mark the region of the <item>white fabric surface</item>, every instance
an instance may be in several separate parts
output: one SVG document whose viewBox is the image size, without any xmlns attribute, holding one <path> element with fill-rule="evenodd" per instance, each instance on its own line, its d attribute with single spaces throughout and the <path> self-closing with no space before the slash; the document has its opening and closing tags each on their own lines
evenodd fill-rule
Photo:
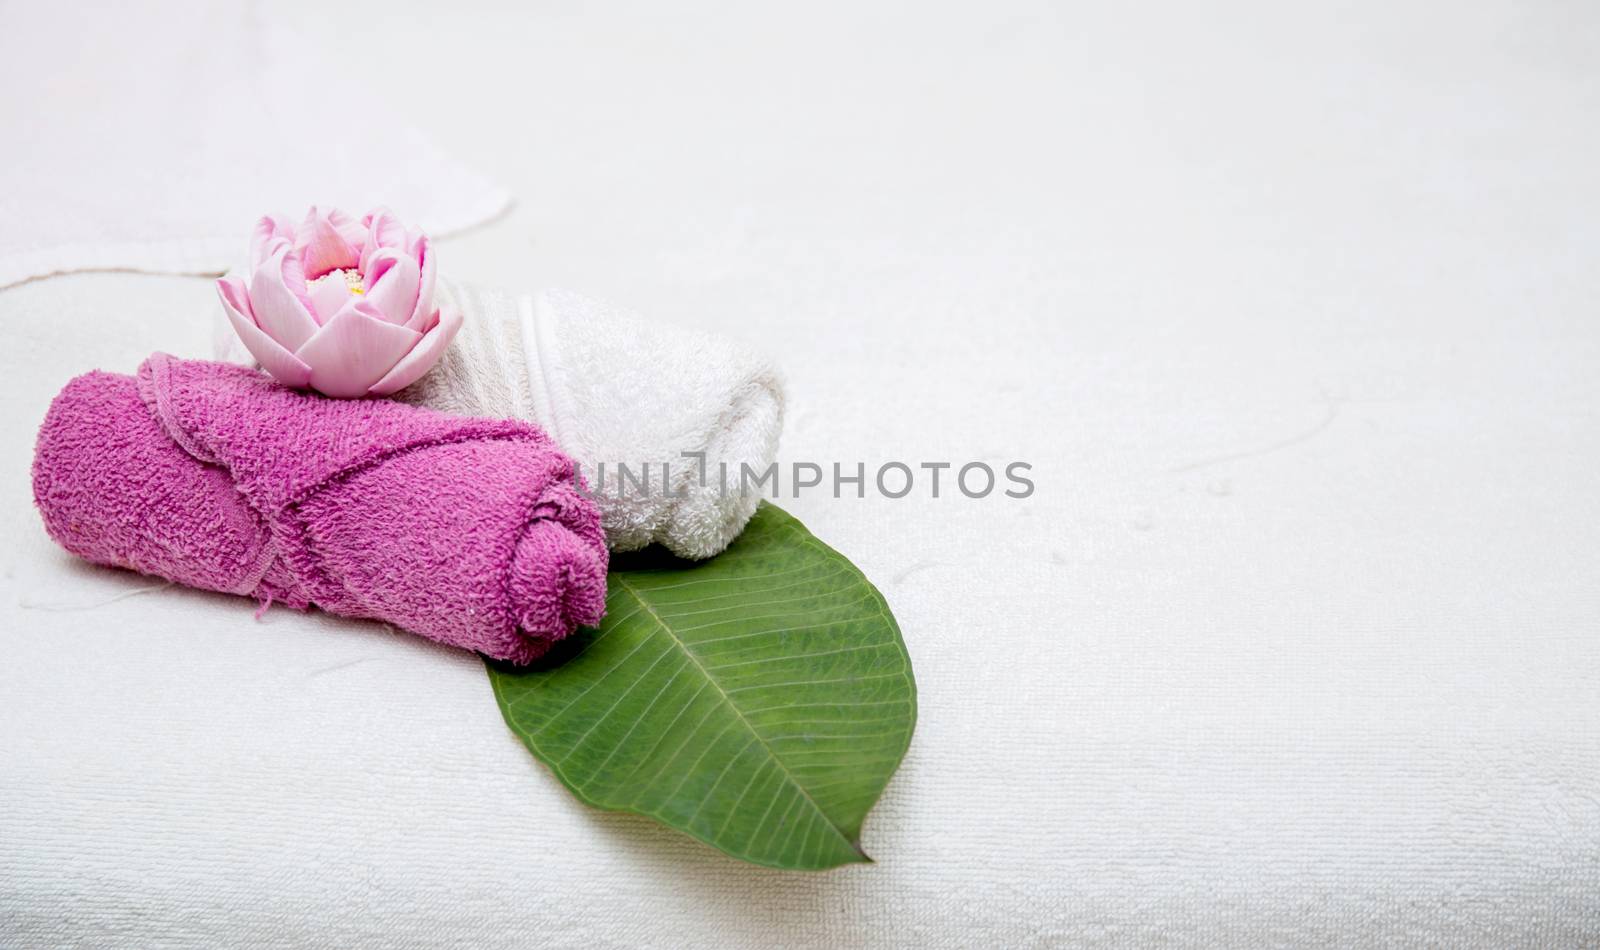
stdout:
<svg viewBox="0 0 1600 950">
<path fill-rule="evenodd" d="M 504 11 L 462 2 L 385 18 L 375 5 L 340 14 L 397 57 L 432 56 L 437 80 L 415 98 L 434 139 L 477 136 L 474 158 L 522 199 L 511 216 L 442 246 L 455 276 L 514 291 L 564 285 L 667 320 L 746 338 L 781 359 L 789 383 L 788 460 L 1030 460 L 1039 490 L 1028 500 L 786 498 L 782 503 L 879 583 L 903 628 L 919 681 L 922 716 L 909 756 L 864 830 L 875 864 L 805 877 L 742 866 L 647 821 L 586 810 L 504 730 L 475 660 L 375 626 L 275 611 L 256 624 L 249 604 L 77 565 L 48 543 L 26 498 L 32 431 L 56 387 L 90 365 L 129 370 L 152 348 L 205 353 L 213 291 L 203 279 L 78 274 L 0 292 L 0 451 L 0 945 L 343 946 L 1576 946 L 1600 943 L 1600 499 L 1599 146 L 1595 8 L 1496 1 L 1459 3 L 808 6 L 781 20 L 750 6 Z"/>
<path fill-rule="evenodd" d="M 437 236 L 489 220 L 507 207 L 509 195 L 418 133 L 408 114 L 415 85 L 433 81 L 429 63 L 401 63 L 359 31 L 332 31 L 313 17 L 296 30 L 254 5 L 198 4 L 164 0 L 119 4 L 5 3 L 0 43 L 0 129 L 6 142 L 0 157 L 0 287 L 56 272 L 109 269 L 178 273 L 222 273 L 241 258 L 253 221 L 268 212 L 302 213 L 311 203 L 344 207 L 358 214 L 382 202 Z"/>
<path fill-rule="evenodd" d="M 453 344 L 430 372 L 396 398 L 458 414 L 529 419 L 544 428 L 580 466 L 600 513 L 609 548 L 629 552 L 659 543 L 683 558 L 702 559 L 718 554 L 741 533 L 761 499 L 760 487 L 745 493 L 738 488 L 746 468 L 758 479 L 774 462 L 782 427 L 783 391 L 780 373 L 765 357 L 729 338 L 623 313 L 580 294 L 558 290 L 518 294 L 441 279 L 438 293 L 466 318 Z M 213 358 L 258 366 L 219 306 L 214 321 Z"/>
</svg>

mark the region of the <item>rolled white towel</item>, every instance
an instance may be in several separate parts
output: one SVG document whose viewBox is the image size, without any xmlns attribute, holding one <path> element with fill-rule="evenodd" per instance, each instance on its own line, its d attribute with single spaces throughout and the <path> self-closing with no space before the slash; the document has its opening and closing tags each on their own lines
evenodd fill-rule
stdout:
<svg viewBox="0 0 1600 950">
<path fill-rule="evenodd" d="M 519 296 L 441 280 L 439 290 L 464 313 L 463 327 L 436 367 L 394 398 L 458 414 L 527 419 L 541 426 L 583 467 L 611 549 L 628 552 L 658 542 L 679 556 L 698 559 L 718 554 L 742 531 L 759 502 L 759 489 L 742 492 L 744 465 L 759 474 L 775 461 L 785 396 L 777 369 L 742 344 L 711 334 L 639 319 L 577 294 L 557 290 Z M 217 357 L 247 363 L 251 360 L 224 319 L 217 338 Z M 619 465 L 627 467 L 630 480 L 619 482 Z"/>
</svg>

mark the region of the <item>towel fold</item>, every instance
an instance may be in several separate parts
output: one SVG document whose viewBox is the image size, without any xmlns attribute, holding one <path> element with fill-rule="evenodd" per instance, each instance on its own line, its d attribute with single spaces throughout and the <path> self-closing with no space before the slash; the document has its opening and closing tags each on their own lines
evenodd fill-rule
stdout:
<svg viewBox="0 0 1600 950">
<path fill-rule="evenodd" d="M 555 291 L 521 297 L 454 283 L 446 288 L 467 316 L 462 330 L 435 370 L 398 395 L 405 401 L 462 414 L 519 417 L 543 425 L 586 473 L 611 548 L 627 552 L 658 542 L 680 556 L 698 559 L 718 554 L 740 534 L 759 502 L 759 491 L 740 492 L 742 465 L 760 473 L 774 462 L 781 430 L 784 396 L 781 377 L 771 364 L 742 345 L 716 335 L 639 319 L 574 293 Z M 622 481 L 619 466 L 626 466 L 632 480 Z"/>
<path fill-rule="evenodd" d="M 49 534 L 71 552 L 94 562 L 128 568 L 192 586 L 389 622 L 424 636 L 519 664 L 534 660 L 578 625 L 597 623 L 603 613 L 607 557 L 597 511 L 579 492 L 573 464 L 533 425 L 509 420 L 467 419 L 383 400 L 339 401 L 287 389 L 249 368 L 155 355 L 140 367 L 137 378 L 98 371 L 76 378 L 55 398 L 39 434 L 33 469 L 34 495 Z"/>
</svg>

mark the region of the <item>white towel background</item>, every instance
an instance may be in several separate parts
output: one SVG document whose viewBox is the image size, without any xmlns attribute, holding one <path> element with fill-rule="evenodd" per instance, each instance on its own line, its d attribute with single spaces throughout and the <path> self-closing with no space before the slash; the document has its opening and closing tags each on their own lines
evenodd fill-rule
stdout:
<svg viewBox="0 0 1600 950">
<path fill-rule="evenodd" d="M 666 321 L 744 337 L 781 361 L 788 380 L 786 460 L 1028 460 L 1039 488 L 1026 502 L 808 497 L 780 502 L 881 585 L 916 663 L 922 714 L 908 759 L 864 829 L 874 865 L 803 877 L 741 866 L 648 821 L 585 809 L 505 731 L 475 660 L 371 626 L 275 610 L 255 624 L 250 603 L 180 590 L 76 564 L 49 543 L 28 501 L 26 463 L 46 402 L 70 375 L 95 365 L 128 371 L 153 348 L 204 355 L 215 297 L 206 280 L 91 273 L 28 283 L 0 293 L 0 944 L 25 946 L 694 947 L 1592 946 L 1600 943 L 1600 373 L 1600 98 L 1596 5 L 1514 0 L 1062 4 L 827 2 L 789 9 L 702 1 L 567 7 L 466 0 L 411 9 L 282 0 L 287 19 L 433 69 L 412 100 L 431 139 L 474 142 L 469 158 L 518 194 L 510 215 L 440 246 L 454 277 L 516 292 L 563 286 Z"/>
<path fill-rule="evenodd" d="M 252 221 L 270 210 L 298 216 L 311 203 L 330 204 L 360 213 L 381 202 L 439 236 L 460 230 L 504 211 L 508 193 L 449 156 L 463 148 L 441 148 L 417 131 L 412 116 L 418 86 L 437 81 L 437 62 L 403 59 L 373 40 L 370 30 L 338 27 L 315 15 L 289 25 L 273 6 L 142 0 L 130 3 L 5 3 L 0 9 L 0 259 L 0 287 L 45 274 L 86 269 L 119 269 L 177 273 L 221 273 L 241 258 Z"/>
</svg>

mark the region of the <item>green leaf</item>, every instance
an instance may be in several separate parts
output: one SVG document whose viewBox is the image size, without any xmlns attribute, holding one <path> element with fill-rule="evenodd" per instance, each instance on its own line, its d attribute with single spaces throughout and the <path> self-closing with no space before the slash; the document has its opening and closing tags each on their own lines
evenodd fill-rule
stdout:
<svg viewBox="0 0 1600 950">
<path fill-rule="evenodd" d="M 723 554 L 704 562 L 682 562 L 656 552 L 614 559 L 605 621 L 564 641 L 559 654 L 532 668 L 488 667 L 495 694 L 508 724 L 580 799 L 599 808 L 647 814 L 743 860 L 779 868 L 820 869 L 868 859 L 859 846 L 860 825 L 907 750 L 915 720 L 915 687 L 901 635 L 881 595 L 854 566 L 781 510 L 764 502 L 741 537 Z"/>
</svg>

